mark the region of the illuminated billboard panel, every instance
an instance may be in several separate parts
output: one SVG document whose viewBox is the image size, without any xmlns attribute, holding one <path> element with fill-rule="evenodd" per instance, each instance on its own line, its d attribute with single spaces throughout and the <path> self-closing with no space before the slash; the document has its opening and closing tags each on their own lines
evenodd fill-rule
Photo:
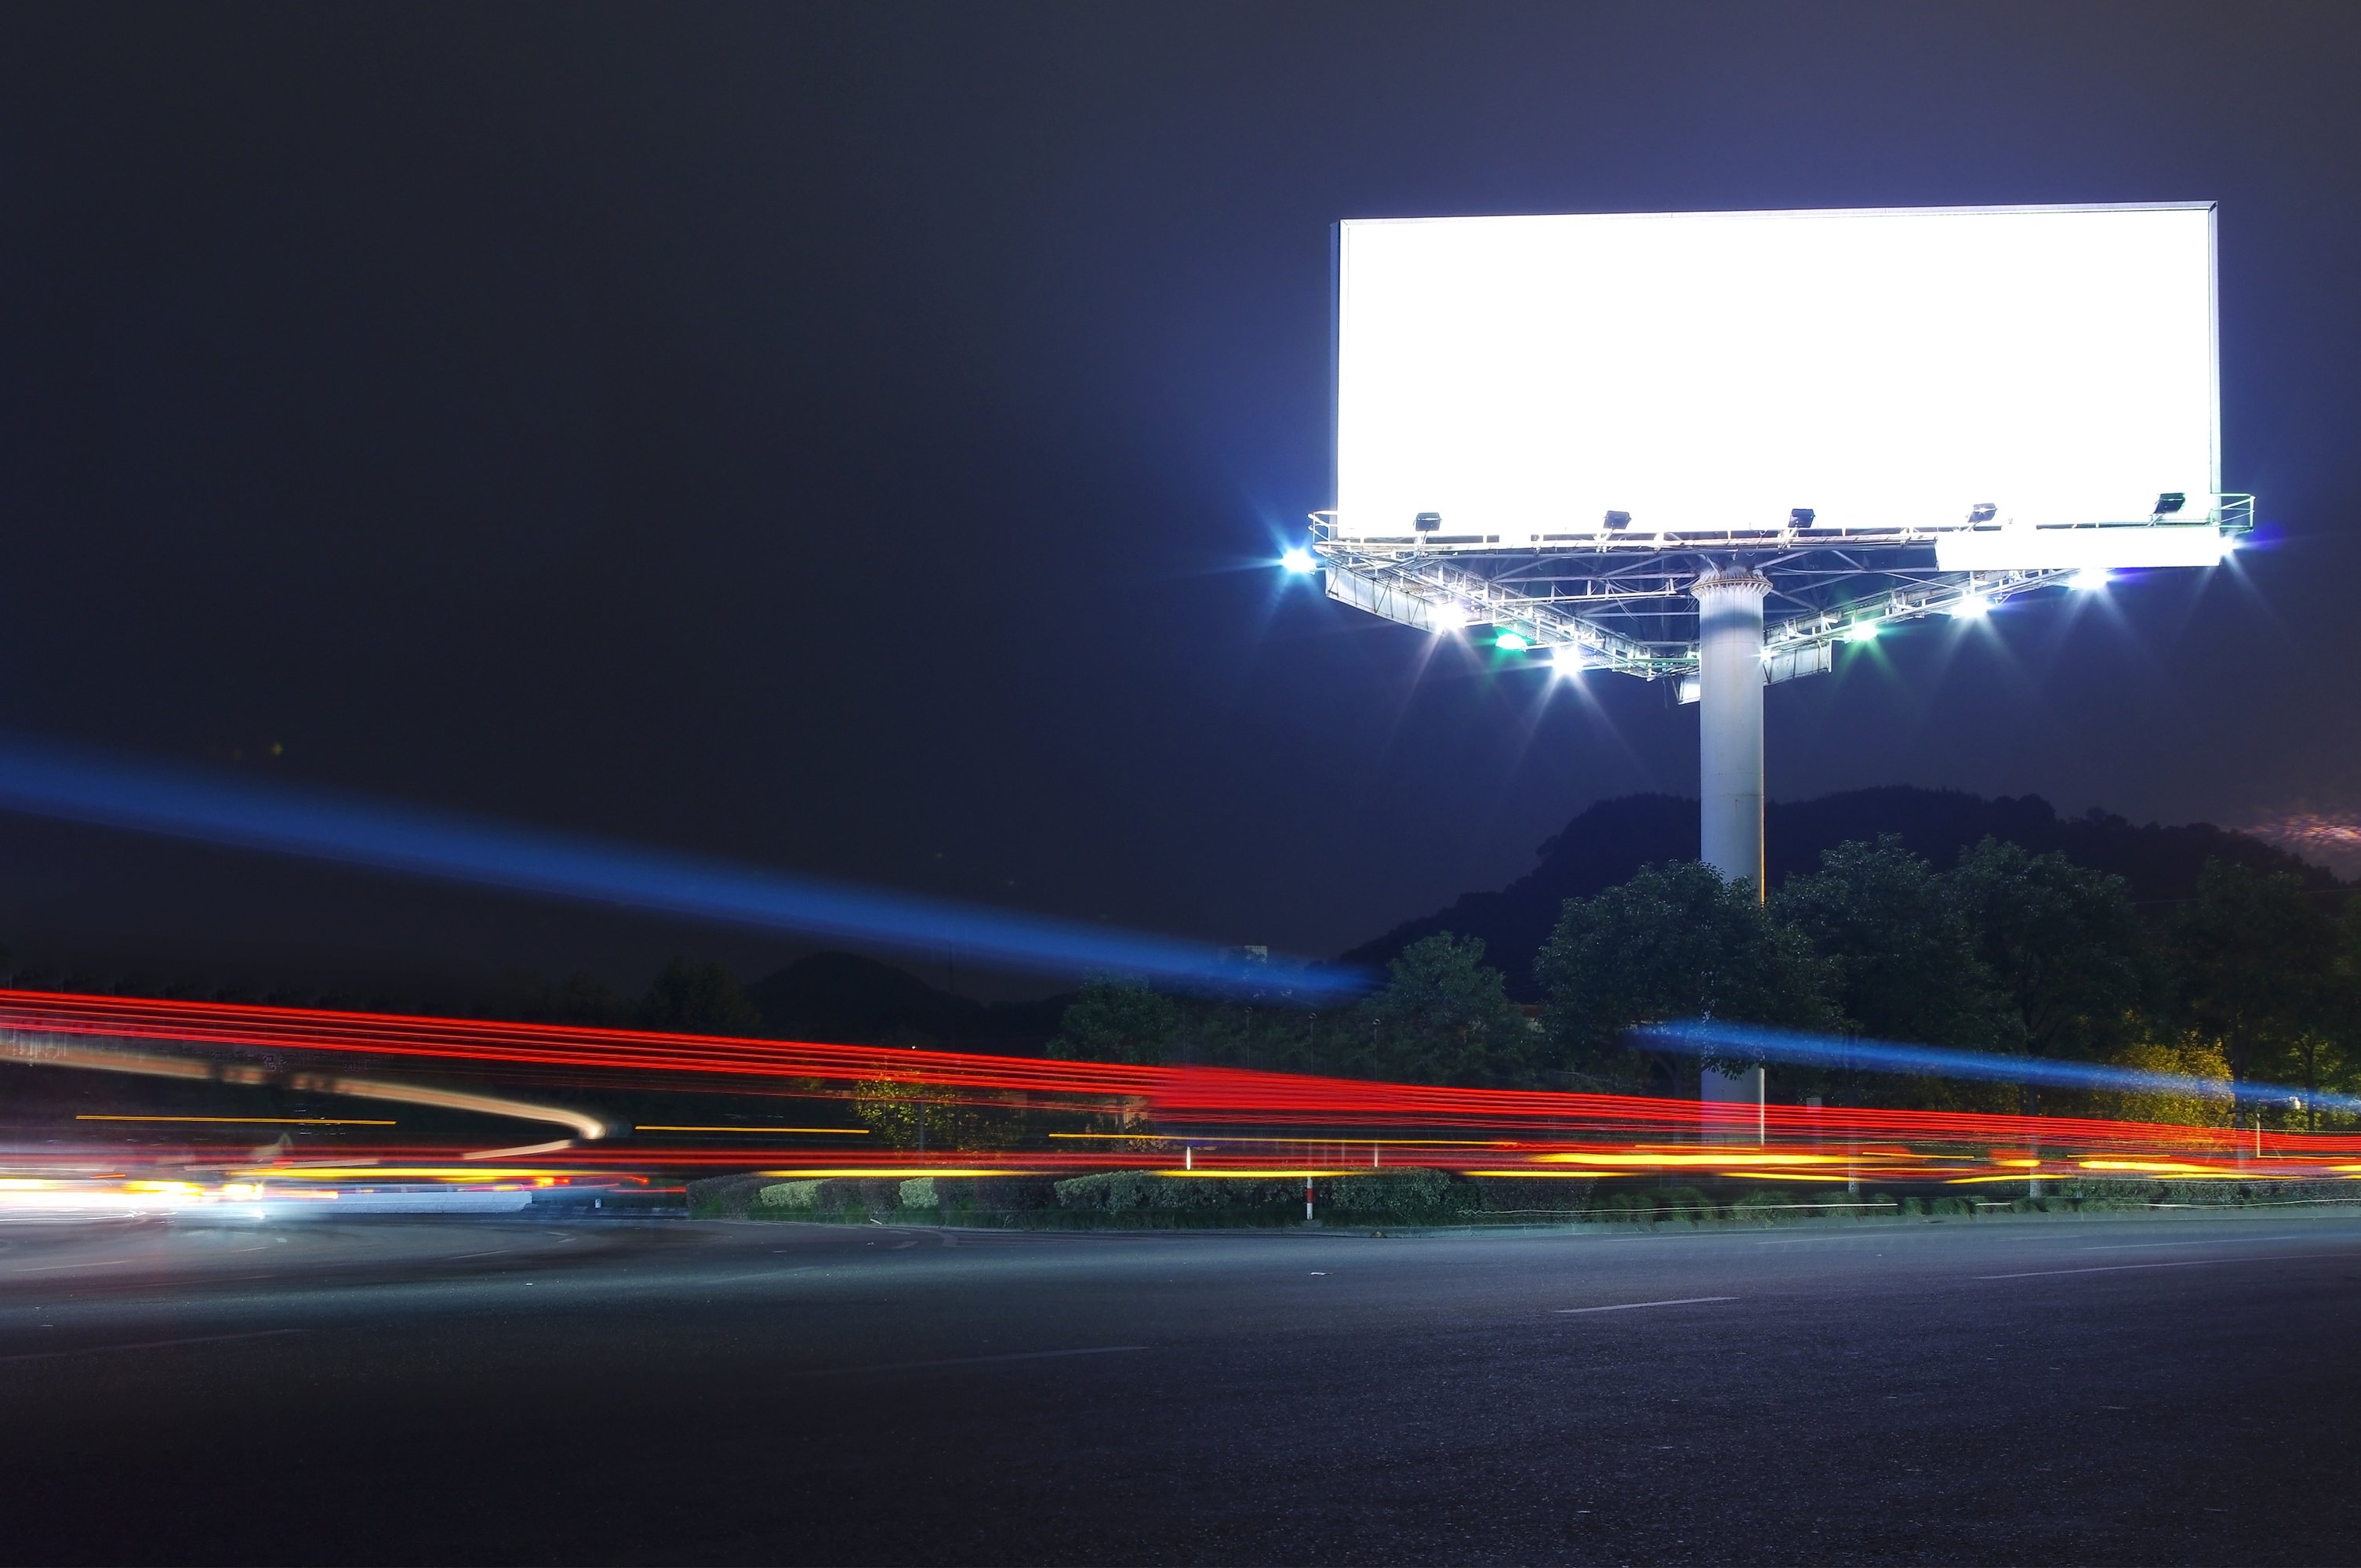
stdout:
<svg viewBox="0 0 2361 1568">
<path fill-rule="evenodd" d="M 1820 532 L 2004 526 L 2146 521 L 2165 494 L 2187 496 L 2178 524 L 2202 521 L 2218 489 L 2213 205 L 1823 212 L 1345 221 L 1337 233 L 1336 535 L 1519 546 L 1553 536 L 1599 534 L 1616 513 L 1624 535 L 1784 528 L 1800 508 Z"/>
</svg>

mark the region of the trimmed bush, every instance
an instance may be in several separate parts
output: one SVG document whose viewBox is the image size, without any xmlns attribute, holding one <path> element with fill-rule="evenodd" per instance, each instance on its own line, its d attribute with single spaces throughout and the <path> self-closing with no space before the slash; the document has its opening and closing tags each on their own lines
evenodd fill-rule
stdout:
<svg viewBox="0 0 2361 1568">
<path fill-rule="evenodd" d="M 1466 1179 L 1475 1201 L 1461 1207 L 1493 1212 L 1534 1211 L 1543 1212 L 1581 1212 L 1595 1207 L 1597 1181 L 1590 1178 L 1479 1177 Z"/>
<path fill-rule="evenodd" d="M 759 1190 L 768 1183 L 764 1177 L 731 1175 L 697 1179 L 686 1183 L 686 1194 L 692 1218 L 746 1219 Z"/>
<path fill-rule="evenodd" d="M 1457 1211 L 1479 1206 L 1481 1194 L 1466 1182 L 1440 1170 L 1408 1168 L 1328 1179 L 1316 1184 L 1318 1205 L 1343 1214 L 1363 1214 L 1410 1221 L 1455 1219 Z"/>
<path fill-rule="evenodd" d="M 763 1207 L 782 1209 L 812 1210 L 818 1206 L 819 1195 L 824 1183 L 817 1179 L 777 1183 L 762 1188 L 755 1195 L 755 1202 Z"/>
<path fill-rule="evenodd" d="M 1763 1223 L 1817 1213 L 1817 1210 L 1797 1208 L 1797 1202 L 1802 1201 L 1794 1191 L 1759 1190 L 1747 1193 L 1732 1201 L 1730 1206 L 1730 1217 L 1735 1221 L 1751 1221 Z"/>
<path fill-rule="evenodd" d="M 1058 1206 L 1066 1210 L 1109 1212 L 1262 1209 L 1302 1201 L 1300 1180 L 1177 1177 L 1141 1171 L 1118 1171 L 1069 1179 L 1054 1183 Z"/>
<path fill-rule="evenodd" d="M 897 1195 L 899 1207 L 906 1210 L 933 1209 L 940 1206 L 937 1179 L 929 1176 L 903 1179 L 899 1184 Z"/>
<path fill-rule="evenodd" d="M 762 1219 L 812 1218 L 861 1218 L 872 1214 L 891 1214 L 900 1207 L 900 1182 L 894 1179 L 811 1179 L 771 1183 L 753 1192 L 744 1217 Z"/>
<path fill-rule="evenodd" d="M 1053 1182 L 1048 1178 L 1031 1174 L 983 1178 L 934 1178 L 946 1206 L 954 1212 L 1001 1212 L 1054 1210 L 1060 1205 Z"/>
</svg>

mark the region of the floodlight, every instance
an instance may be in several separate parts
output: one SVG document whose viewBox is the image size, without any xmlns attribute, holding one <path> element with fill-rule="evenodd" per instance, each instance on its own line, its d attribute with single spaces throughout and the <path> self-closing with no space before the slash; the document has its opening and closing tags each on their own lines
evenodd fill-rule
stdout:
<svg viewBox="0 0 2361 1568">
<path fill-rule="evenodd" d="M 1995 502 L 1980 502 L 1971 505 L 1966 521 L 1971 525 L 1988 523 L 1996 520 L 1997 509 Z"/>
<path fill-rule="evenodd" d="M 1499 632 L 1494 641 L 1497 648 L 1511 652 L 1521 652 L 1529 650 L 1532 644 L 1522 633 L 1510 630 Z"/>
<path fill-rule="evenodd" d="M 1609 510 L 1604 515 L 1604 527 L 1610 531 L 1619 531 L 1628 528 L 1631 521 L 1631 515 L 1629 511 Z"/>
<path fill-rule="evenodd" d="M 1982 594 L 1969 594 L 1950 608 L 1949 613 L 1954 619 L 1970 620 L 1981 619 L 1988 614 L 1993 608 L 1991 600 Z"/>
<path fill-rule="evenodd" d="M 1815 510 L 1810 508 L 1796 508 L 1791 510 L 1789 516 L 1790 525 L 1798 532 L 1810 532 L 1814 525 L 1817 514 Z"/>
<path fill-rule="evenodd" d="M 2166 492 L 2159 495 L 2156 503 L 2153 515 L 2163 516 L 2178 513 L 2182 510 L 2186 502 L 2186 494 L 2182 492 Z"/>
<path fill-rule="evenodd" d="M 1557 674 L 1572 676 L 1587 667 L 1584 652 L 1576 644 L 1560 644 L 1551 652 L 1551 663 Z"/>
<path fill-rule="evenodd" d="M 1468 622 L 1468 615 L 1464 607 L 1453 602 L 1444 602 L 1431 606 L 1428 612 L 1429 624 L 1437 634 L 1454 632 L 1464 629 Z"/>
<path fill-rule="evenodd" d="M 2105 568 L 2092 566 L 2077 571 L 2070 579 L 2070 587 L 2077 590 L 2088 592 L 2102 590 L 2107 586 L 2112 576 Z"/>
<path fill-rule="evenodd" d="M 1432 511 L 1422 511 L 1416 514 L 1414 521 L 1414 529 L 1418 532 L 1434 532 L 1440 529 L 1443 518 L 1439 512 Z"/>
<path fill-rule="evenodd" d="M 1299 546 L 1286 551 L 1280 560 L 1280 565 L 1288 573 L 1303 576 L 1316 570 L 1316 559 L 1309 550 Z"/>
<path fill-rule="evenodd" d="M 1866 643 L 1875 641 L 1880 633 L 1880 626 L 1875 620 L 1861 620 L 1854 623 L 1847 629 L 1845 635 L 1848 641 L 1858 643 Z"/>
</svg>

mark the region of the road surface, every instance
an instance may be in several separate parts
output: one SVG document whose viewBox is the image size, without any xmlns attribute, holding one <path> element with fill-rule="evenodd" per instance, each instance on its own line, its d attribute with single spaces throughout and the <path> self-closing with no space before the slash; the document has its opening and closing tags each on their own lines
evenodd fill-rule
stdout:
<svg viewBox="0 0 2361 1568">
<path fill-rule="evenodd" d="M 2361 1559 L 2361 1217 L 2309 1211 L 2218 1217 L 1991 1221 L 1652 1234 L 1620 1230 L 1373 1238 L 1366 1233 L 1042 1234 L 755 1224 L 395 1219 L 269 1225 L 16 1225 L 0 1229 L 0 1557 L 11 1562 L 1511 1563 L 2327 1563 Z"/>
</svg>

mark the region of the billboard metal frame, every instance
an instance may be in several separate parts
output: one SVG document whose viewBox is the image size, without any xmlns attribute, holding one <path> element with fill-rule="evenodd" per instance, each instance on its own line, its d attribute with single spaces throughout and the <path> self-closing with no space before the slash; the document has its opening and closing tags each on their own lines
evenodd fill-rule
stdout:
<svg viewBox="0 0 2361 1568">
<path fill-rule="evenodd" d="M 1605 670 L 1651 680 L 1693 677 L 1697 672 L 1697 612 L 1689 585 L 1717 565 L 1742 561 L 1773 578 L 1765 630 L 1766 678 L 1773 682 L 1828 670 L 1828 651 L 1839 641 L 1865 640 L 1895 624 L 1986 607 L 2071 579 L 2069 566 L 1949 573 L 1936 564 L 1936 540 L 1947 530 L 1853 531 L 1831 538 L 1798 529 L 1572 537 L 1509 545 L 1498 536 L 1339 538 L 1330 511 L 1312 513 L 1310 548 L 1325 567 L 1329 598 L 1429 632 L 1489 625 L 1524 636 L 1536 656 L 1575 668 Z M 2169 525 L 2155 520 L 2037 532 L 2083 536 L 2161 527 L 2210 526 L 2230 548 L 2253 527 L 2253 496 L 2225 493 L 2175 514 Z"/>
</svg>

